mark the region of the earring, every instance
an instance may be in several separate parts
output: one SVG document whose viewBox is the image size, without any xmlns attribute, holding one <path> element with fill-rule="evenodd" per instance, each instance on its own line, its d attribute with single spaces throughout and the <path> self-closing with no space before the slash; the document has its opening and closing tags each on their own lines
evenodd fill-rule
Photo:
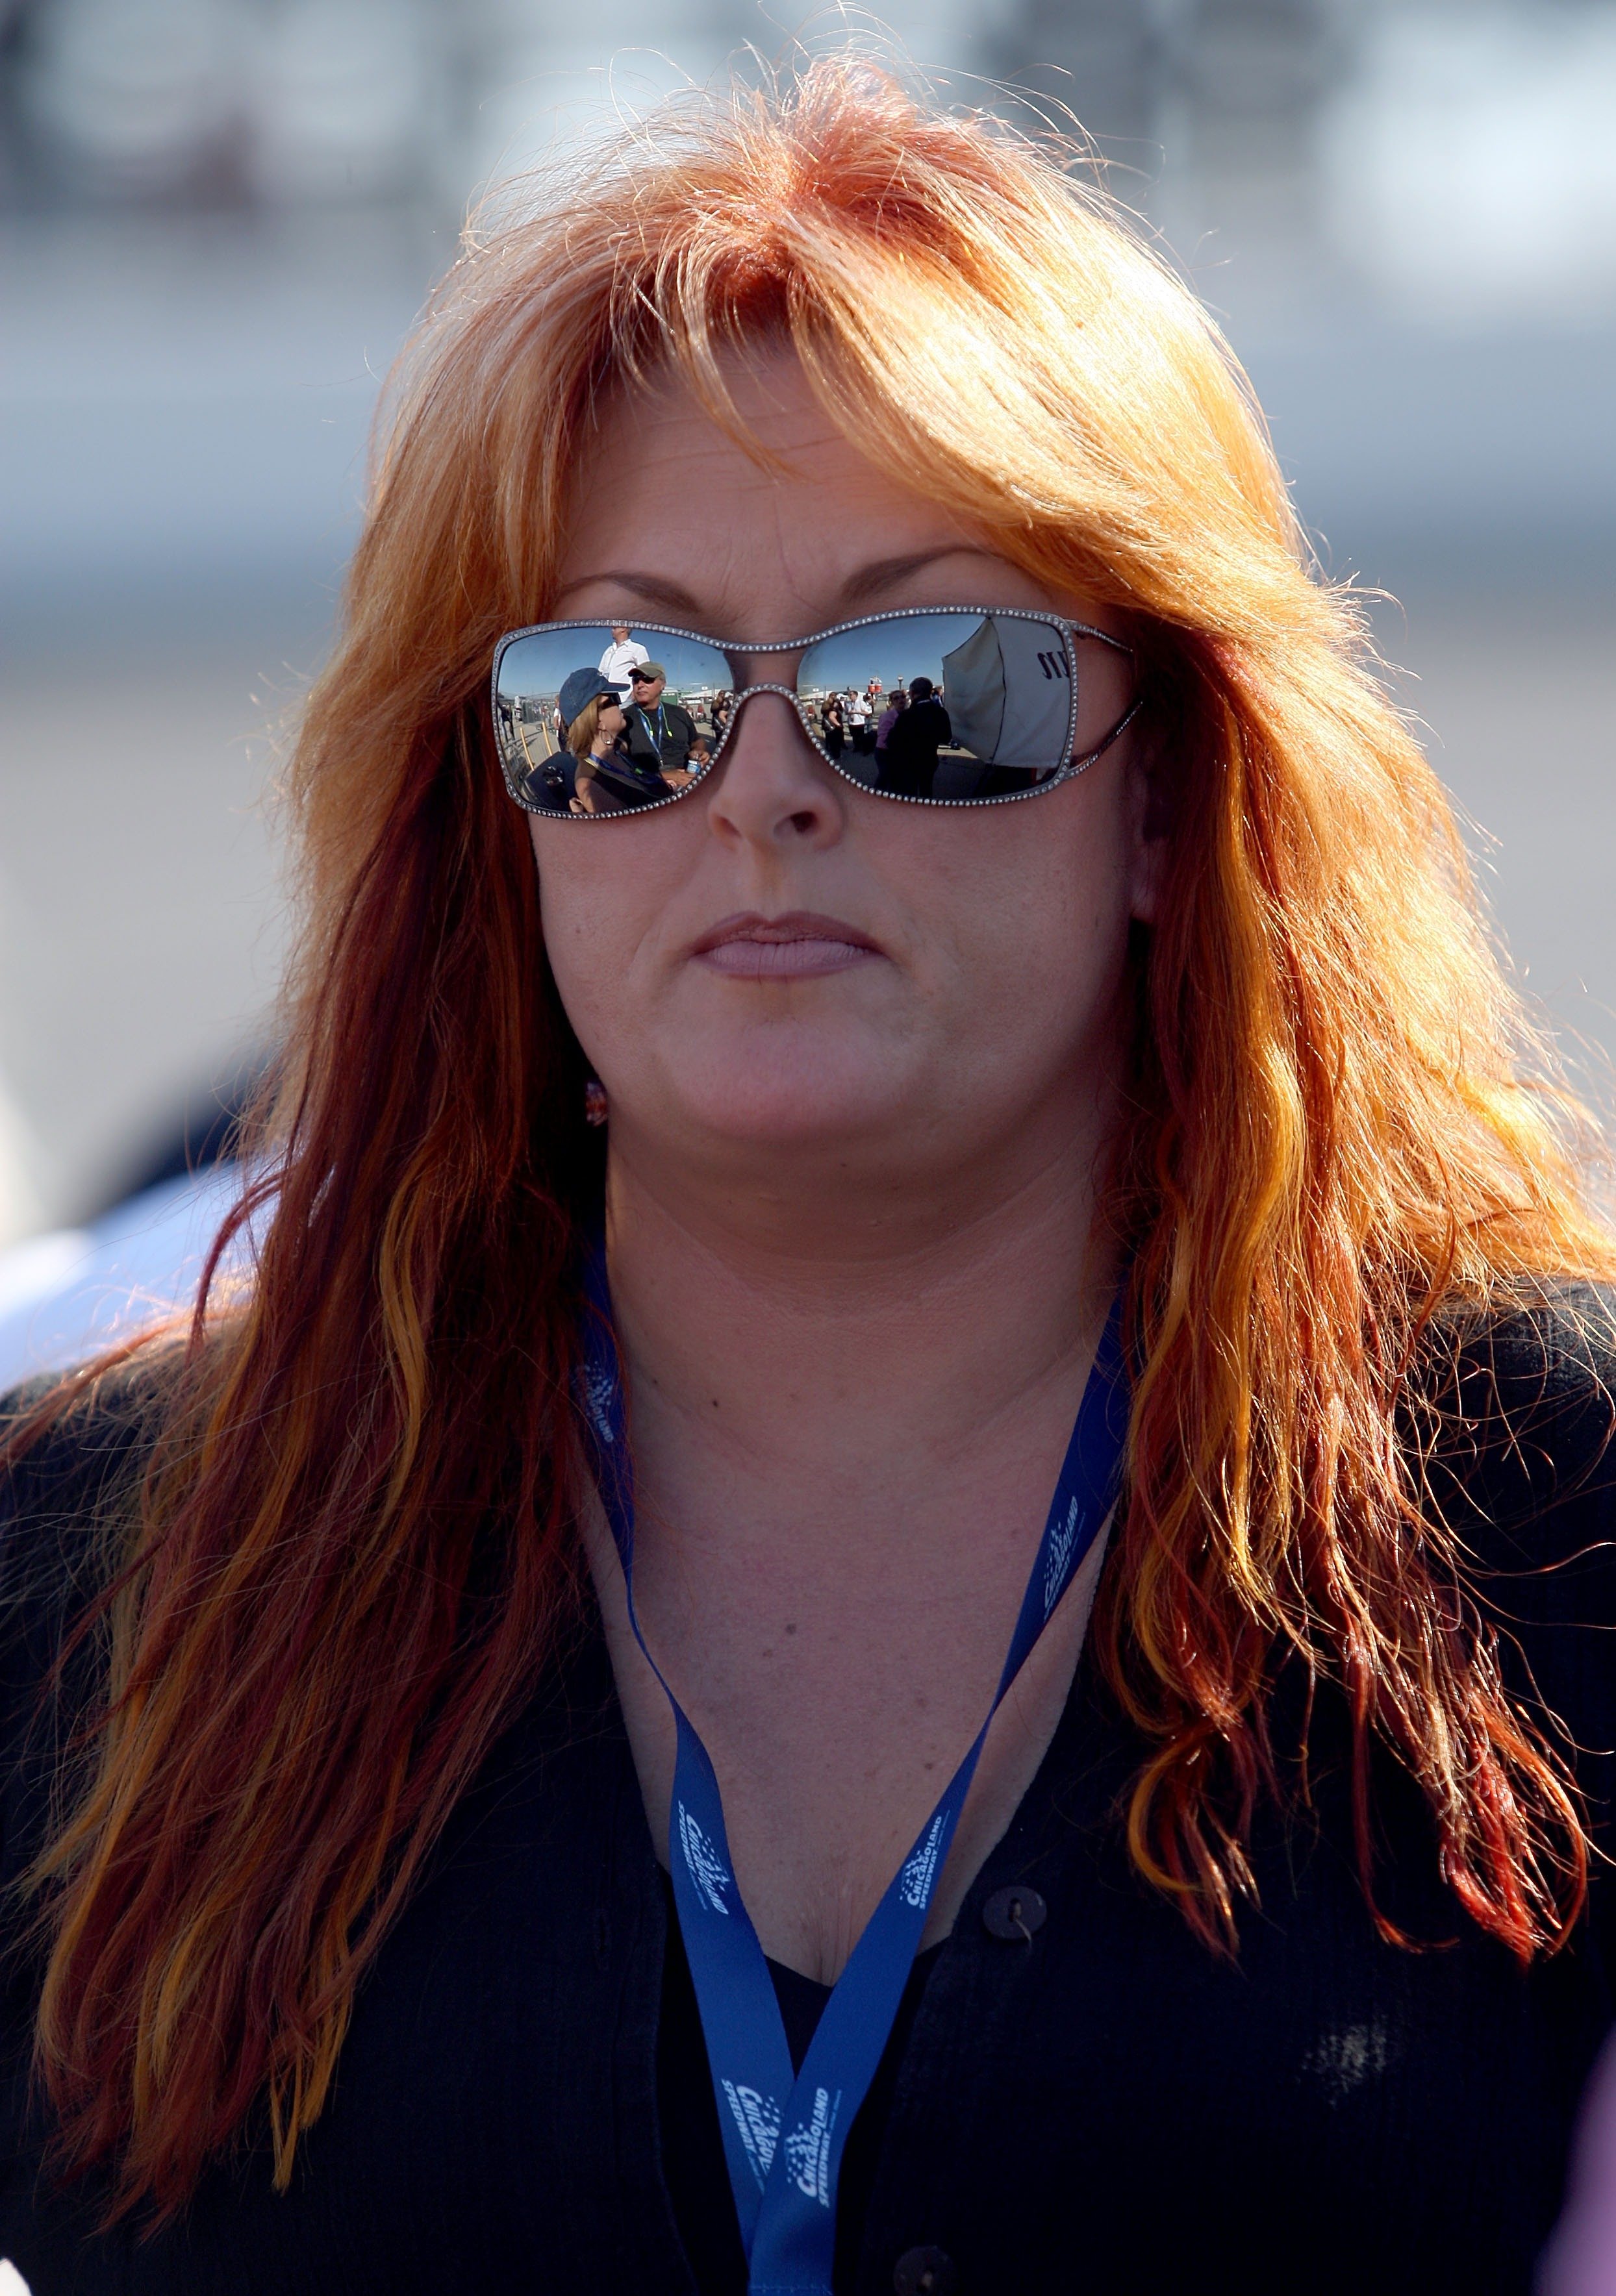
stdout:
<svg viewBox="0 0 1616 2296">
<path fill-rule="evenodd" d="M 587 1123 L 592 1127 L 603 1126 L 607 1121 L 609 1111 L 608 1096 L 603 1086 L 597 1079 L 592 1078 L 587 1083 L 585 1088 L 585 1115 Z"/>
</svg>

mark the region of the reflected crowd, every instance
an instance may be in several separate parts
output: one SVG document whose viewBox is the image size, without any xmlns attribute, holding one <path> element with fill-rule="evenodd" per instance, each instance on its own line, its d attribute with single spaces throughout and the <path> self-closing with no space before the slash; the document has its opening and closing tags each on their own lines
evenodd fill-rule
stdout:
<svg viewBox="0 0 1616 2296">
<path fill-rule="evenodd" d="M 528 795 L 546 809 L 581 815 L 617 812 L 657 803 L 687 786 L 712 763 L 729 729 L 736 703 L 732 689 L 670 690 L 667 668 L 625 624 L 617 624 L 596 665 L 581 665 L 564 678 L 546 724 L 521 728 Z M 874 677 L 864 686 L 800 693 L 800 701 L 810 731 L 829 760 L 865 785 L 888 794 L 929 799 L 942 756 L 975 767 L 972 752 L 956 744 L 941 686 L 922 672 L 886 688 Z"/>
<path fill-rule="evenodd" d="M 666 664 L 655 660 L 625 622 L 616 622 L 601 660 L 567 674 L 547 720 L 548 745 L 526 766 L 529 792 L 550 813 L 621 813 L 684 790 L 714 761 L 734 716 L 734 693 L 727 688 L 669 691 Z M 970 751 L 956 748 L 940 687 L 918 672 L 886 690 L 875 676 L 866 685 L 801 695 L 808 725 L 833 766 L 847 760 L 860 782 L 891 797 L 930 797 L 943 752 L 971 765 Z"/>
<path fill-rule="evenodd" d="M 931 609 L 871 617 L 801 643 L 794 680 L 763 677 L 762 689 L 793 695 L 802 726 L 824 758 L 845 778 L 882 795 L 925 802 L 976 803 L 1026 794 L 1083 763 L 1116 736 L 1136 704 L 1131 650 L 1115 638 L 1023 610 Z M 493 703 L 496 740 L 513 795 L 537 814 L 589 816 L 648 808 L 678 795 L 716 762 L 745 693 L 734 652 L 695 633 L 624 623 L 550 623 L 512 633 L 497 652 Z M 898 675 L 882 675 L 881 654 Z"/>
</svg>

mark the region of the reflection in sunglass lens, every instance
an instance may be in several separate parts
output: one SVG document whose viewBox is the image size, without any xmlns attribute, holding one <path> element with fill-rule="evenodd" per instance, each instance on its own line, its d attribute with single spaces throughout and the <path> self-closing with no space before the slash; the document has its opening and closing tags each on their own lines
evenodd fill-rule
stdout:
<svg viewBox="0 0 1616 2296">
<path fill-rule="evenodd" d="M 1103 748 L 1132 714 L 1132 658 L 1125 648 L 1034 613 L 941 608 L 877 617 L 817 639 L 802 650 L 796 677 L 797 705 L 813 741 L 845 776 L 875 793 L 956 806 L 990 803 L 1042 790 Z M 628 812 L 668 803 L 700 780 L 722 749 L 736 704 L 734 663 L 715 643 L 697 636 L 603 624 L 555 624 L 512 636 L 496 654 L 494 711 L 498 750 L 512 794 L 530 811 L 574 816 Z"/>
<path fill-rule="evenodd" d="M 624 812 L 669 801 L 706 770 L 723 728 L 723 699 L 733 683 L 726 658 L 718 647 L 701 641 L 660 632 L 619 637 L 611 625 L 575 625 L 540 628 L 506 643 L 496 663 L 494 701 L 495 737 L 510 792 L 529 810 L 566 815 Z M 660 672 L 660 681 L 633 677 L 640 668 Z"/>
<path fill-rule="evenodd" d="M 1023 793 L 1053 779 L 1082 748 L 1080 734 L 1074 744 L 1071 652 L 1061 626 L 1042 619 L 972 611 L 937 611 L 880 619 L 835 634 L 808 648 L 799 671 L 799 691 L 811 724 L 822 724 L 826 703 L 841 696 L 840 716 L 850 721 L 837 763 L 855 780 L 883 793 L 964 804 Z M 1105 698 L 1096 692 L 1091 710 L 1079 709 L 1079 718 L 1103 711 Z"/>
</svg>

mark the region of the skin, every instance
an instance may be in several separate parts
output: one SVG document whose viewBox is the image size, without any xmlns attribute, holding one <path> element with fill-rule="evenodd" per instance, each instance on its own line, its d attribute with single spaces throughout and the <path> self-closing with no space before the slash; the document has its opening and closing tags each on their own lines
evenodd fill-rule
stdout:
<svg viewBox="0 0 1616 2296">
<path fill-rule="evenodd" d="M 783 697 L 744 701 L 720 766 L 675 808 L 592 828 L 533 821 L 546 939 L 563 1003 L 610 1100 L 607 1248 L 634 1419 L 639 1494 L 636 1590 L 647 1637 L 707 1743 L 719 1777 L 738 1878 L 767 1953 L 830 1982 L 988 1710 L 1117 1272 L 1091 1236 L 1095 1169 L 1114 1121 L 1128 925 L 1153 915 L 1161 852 L 1147 833 L 1147 777 L 1130 734 L 1073 783 L 1034 801 L 956 813 L 887 801 L 849 786 L 816 755 Z M 554 616 L 668 621 L 727 638 L 810 633 L 864 611 L 959 604 L 1045 607 L 1115 628 L 1093 599 L 1046 592 L 951 513 L 877 472 L 819 411 L 789 355 L 766 352 L 732 371 L 742 413 L 788 467 L 759 468 L 669 381 L 607 409 L 579 481 Z M 998 1715 L 932 1908 L 928 1937 L 941 1936 L 1038 1767 L 1069 1691 L 1101 1557 L 1096 1549 Z M 668 1706 L 628 1636 L 615 1554 L 597 1518 L 588 1545 L 653 1837 L 665 1855 L 674 1753 Z M 780 675 L 791 660 L 760 653 L 740 663 L 738 684 Z M 1127 666 L 1096 647 L 1122 715 Z"/>
<path fill-rule="evenodd" d="M 627 721 L 624 711 L 616 701 L 603 700 L 597 717 L 595 732 L 590 745 L 591 755 L 598 758 L 607 755 L 625 729 Z"/>
</svg>

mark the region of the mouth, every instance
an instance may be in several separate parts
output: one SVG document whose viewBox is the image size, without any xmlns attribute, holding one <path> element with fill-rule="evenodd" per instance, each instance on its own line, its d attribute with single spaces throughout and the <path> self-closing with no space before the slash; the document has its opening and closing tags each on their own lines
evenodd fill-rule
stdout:
<svg viewBox="0 0 1616 2296">
<path fill-rule="evenodd" d="M 839 919 L 812 913 L 793 912 L 771 919 L 751 913 L 725 919 L 697 940 L 692 955 L 710 969 L 733 979 L 758 981 L 791 981 L 846 971 L 880 958 L 885 954 L 867 934 Z"/>
</svg>

